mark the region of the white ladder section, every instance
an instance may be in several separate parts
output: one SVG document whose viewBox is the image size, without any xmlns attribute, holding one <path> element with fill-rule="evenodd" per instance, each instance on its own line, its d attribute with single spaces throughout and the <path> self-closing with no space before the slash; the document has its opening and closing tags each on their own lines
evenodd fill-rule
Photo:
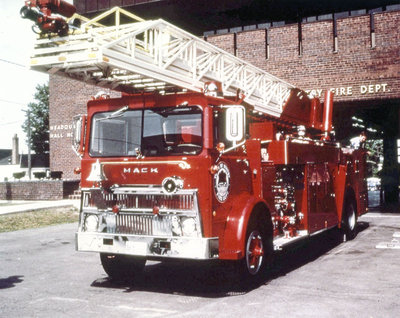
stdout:
<svg viewBox="0 0 400 318">
<path fill-rule="evenodd" d="M 256 111 L 279 117 L 284 103 L 288 97 L 293 86 L 189 33 L 163 20 L 142 21 L 120 25 L 120 13 L 127 12 L 119 8 L 115 8 L 102 15 L 101 19 L 116 12 L 116 26 L 103 26 L 98 23 L 99 18 L 85 21 L 80 29 L 64 37 L 43 37 L 37 39 L 30 65 L 34 70 L 62 75 L 100 86 L 122 91 L 132 92 L 157 90 L 162 91 L 175 90 L 179 87 L 191 91 L 202 92 L 206 81 L 221 81 L 224 96 L 236 96 L 239 92 L 245 95 L 244 101 L 253 106 Z"/>
</svg>

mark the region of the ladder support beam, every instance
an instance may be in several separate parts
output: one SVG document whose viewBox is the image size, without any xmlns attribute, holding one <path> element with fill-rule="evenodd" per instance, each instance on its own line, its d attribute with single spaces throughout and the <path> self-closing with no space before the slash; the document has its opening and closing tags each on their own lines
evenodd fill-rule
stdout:
<svg viewBox="0 0 400 318">
<path fill-rule="evenodd" d="M 38 71 L 51 72 L 85 81 L 94 82 L 113 89 L 126 90 L 137 90 L 139 86 L 137 79 L 145 80 L 145 89 L 160 89 L 163 82 L 165 89 L 185 89 L 199 92 L 203 90 L 205 82 L 214 81 L 221 82 L 225 95 L 236 96 L 239 90 L 245 95 L 244 101 L 253 106 L 256 111 L 279 117 L 284 104 L 293 86 L 258 68 L 163 20 L 144 21 L 134 15 L 130 16 L 135 22 L 121 25 L 118 18 L 115 26 L 101 26 L 100 21 L 113 13 L 119 18 L 120 13 L 127 15 L 124 11 L 114 8 L 99 17 L 86 21 L 79 31 L 65 37 L 41 38 L 37 40 L 31 62 L 31 68 Z"/>
</svg>

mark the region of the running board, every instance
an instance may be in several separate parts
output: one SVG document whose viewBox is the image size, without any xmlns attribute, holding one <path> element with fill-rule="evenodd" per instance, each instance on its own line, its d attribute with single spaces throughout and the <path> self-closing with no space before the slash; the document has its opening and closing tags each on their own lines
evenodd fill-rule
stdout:
<svg viewBox="0 0 400 318">
<path fill-rule="evenodd" d="M 305 231 L 299 231 L 297 232 L 297 236 L 293 237 L 289 237 L 281 236 L 274 238 L 273 242 L 274 248 L 275 251 L 279 251 L 283 249 L 283 247 L 292 243 L 298 241 L 302 239 L 307 238 L 310 236 L 308 232 L 309 231 L 303 230 Z"/>
<path fill-rule="evenodd" d="M 288 245 L 294 242 L 298 241 L 302 239 L 311 237 L 322 233 L 332 229 L 336 227 L 336 225 L 334 226 L 328 227 L 312 233 L 311 234 L 306 230 L 297 231 L 297 236 L 293 237 L 277 236 L 279 237 L 274 238 L 273 243 L 275 252 L 277 249 L 278 251 L 283 249 L 283 247 Z"/>
</svg>

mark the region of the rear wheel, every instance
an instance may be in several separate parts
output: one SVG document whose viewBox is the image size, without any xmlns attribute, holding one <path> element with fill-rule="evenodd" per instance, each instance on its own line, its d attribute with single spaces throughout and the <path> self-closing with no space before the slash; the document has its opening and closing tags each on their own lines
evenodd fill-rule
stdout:
<svg viewBox="0 0 400 318">
<path fill-rule="evenodd" d="M 147 259 L 138 257 L 126 255 L 112 254 L 101 253 L 100 256 L 101 262 L 104 270 L 107 274 L 112 280 L 121 281 L 130 281 L 138 277 L 142 273 Z"/>
<path fill-rule="evenodd" d="M 357 215 L 356 202 L 354 198 L 350 197 L 349 197 L 345 200 L 342 218 L 342 232 L 345 236 L 346 234 L 346 239 L 349 240 L 353 239 L 356 235 L 357 225 Z"/>
</svg>

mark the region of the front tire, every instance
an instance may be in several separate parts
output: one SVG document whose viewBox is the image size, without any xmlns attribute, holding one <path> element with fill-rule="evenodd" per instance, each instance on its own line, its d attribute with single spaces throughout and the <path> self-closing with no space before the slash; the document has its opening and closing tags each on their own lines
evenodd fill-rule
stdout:
<svg viewBox="0 0 400 318">
<path fill-rule="evenodd" d="M 261 234 L 258 230 L 253 230 L 247 238 L 245 253 L 246 269 L 250 275 L 257 275 L 260 271 L 265 263 L 264 254 L 264 249 L 263 238 Z"/>
<path fill-rule="evenodd" d="M 104 270 L 111 279 L 117 281 L 131 281 L 139 276 L 142 272 L 146 263 L 146 259 L 133 256 L 116 254 L 112 254 L 100 253 L 100 259 Z"/>
<path fill-rule="evenodd" d="M 241 262 L 241 272 L 242 278 L 246 281 L 258 281 L 262 275 L 266 273 L 266 269 L 272 260 L 273 252 L 272 229 L 269 230 L 267 219 L 266 217 L 257 217 L 251 219 L 248 226 L 245 244 L 245 253 L 244 258 Z"/>
</svg>

